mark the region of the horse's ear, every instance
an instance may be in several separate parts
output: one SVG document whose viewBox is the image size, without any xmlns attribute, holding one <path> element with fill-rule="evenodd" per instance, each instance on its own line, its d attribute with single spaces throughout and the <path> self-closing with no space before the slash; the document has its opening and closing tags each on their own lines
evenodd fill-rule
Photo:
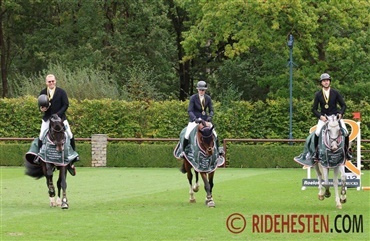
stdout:
<svg viewBox="0 0 370 241">
<path fill-rule="evenodd" d="M 215 127 L 216 126 L 212 125 L 211 130 L 212 131 Z"/>
</svg>

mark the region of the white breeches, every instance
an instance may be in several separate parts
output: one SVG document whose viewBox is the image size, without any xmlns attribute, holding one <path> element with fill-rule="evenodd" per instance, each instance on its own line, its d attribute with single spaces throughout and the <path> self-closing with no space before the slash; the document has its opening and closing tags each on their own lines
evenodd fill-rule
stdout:
<svg viewBox="0 0 370 241">
<path fill-rule="evenodd" d="M 40 130 L 39 139 L 42 140 L 43 136 L 42 136 L 45 131 L 49 128 L 49 120 L 47 121 L 42 120 L 41 128 Z M 72 139 L 73 137 L 73 135 L 70 128 L 69 122 L 66 120 L 64 120 L 63 123 L 65 127 L 65 130 L 69 138 Z"/>
<path fill-rule="evenodd" d="M 318 122 L 315 132 L 316 136 L 319 136 L 321 130 L 323 126 L 324 126 L 326 122 L 323 121 L 319 119 Z M 349 134 L 345 124 L 343 120 L 343 119 L 338 120 L 340 121 L 340 124 L 341 126 L 344 130 L 345 131 L 344 136 L 348 136 L 348 134 Z"/>
<path fill-rule="evenodd" d="M 194 122 L 189 122 L 186 130 L 184 138 L 187 139 L 189 139 L 189 136 L 191 132 L 198 124 Z M 213 128 L 213 133 L 215 136 L 216 138 L 217 136 L 217 135 L 214 129 Z M 212 123 L 208 122 L 210 125 L 211 128 L 213 125 Z"/>
</svg>

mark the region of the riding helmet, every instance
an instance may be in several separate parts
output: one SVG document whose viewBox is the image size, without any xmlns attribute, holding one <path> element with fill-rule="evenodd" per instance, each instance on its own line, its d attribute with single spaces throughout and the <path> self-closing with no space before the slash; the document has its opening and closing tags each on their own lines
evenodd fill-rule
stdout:
<svg viewBox="0 0 370 241">
<path fill-rule="evenodd" d="M 38 98 L 38 102 L 39 106 L 44 107 L 49 107 L 49 99 L 47 95 L 43 94 L 41 94 Z"/>
<path fill-rule="evenodd" d="M 207 88 L 207 83 L 204 81 L 199 81 L 197 84 L 197 89 L 200 90 L 206 90 Z"/>
<path fill-rule="evenodd" d="M 331 82 L 331 78 L 329 74 L 327 73 L 323 73 L 320 77 L 320 81 L 319 79 L 320 82 L 324 80 L 330 80 Z"/>
</svg>

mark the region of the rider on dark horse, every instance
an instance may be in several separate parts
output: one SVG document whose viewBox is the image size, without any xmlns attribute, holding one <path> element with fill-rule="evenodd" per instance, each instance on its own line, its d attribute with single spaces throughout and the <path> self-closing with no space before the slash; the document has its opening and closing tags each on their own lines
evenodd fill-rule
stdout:
<svg viewBox="0 0 370 241">
<path fill-rule="evenodd" d="M 346 105 L 344 100 L 340 93 L 336 90 L 330 87 L 331 83 L 331 78 L 329 74 L 323 73 L 320 77 L 319 81 L 321 86 L 322 86 L 322 90 L 316 92 L 315 95 L 314 102 L 312 107 L 312 111 L 317 118 L 318 118 L 318 122 L 315 134 L 314 144 L 316 149 L 317 150 L 319 140 L 320 131 L 327 121 L 326 116 L 334 115 L 338 115 L 339 122 L 341 127 L 344 131 L 345 141 L 345 148 L 347 161 L 352 159 L 352 155 L 351 151 L 349 147 L 349 133 L 342 118 L 344 115 L 346 109 Z M 320 158 L 317 151 L 316 152 L 316 159 Z M 317 110 L 320 105 L 320 112 Z M 338 110 L 338 103 L 340 107 Z"/>
<path fill-rule="evenodd" d="M 43 143 L 42 139 L 45 132 L 49 127 L 49 120 L 52 115 L 57 114 L 63 121 L 64 127 L 67 134 L 70 139 L 70 144 L 74 151 L 76 151 L 75 142 L 74 138 L 72 133 L 65 113 L 69 106 L 69 101 L 66 93 L 64 89 L 56 87 L 56 78 L 53 74 L 46 75 L 46 85 L 47 87 L 41 90 L 39 98 L 39 109 L 44 113 L 41 126 L 38 142 L 38 147 L 40 151 Z M 72 176 L 76 175 L 75 167 L 72 162 L 68 165 L 67 169 Z"/>
<path fill-rule="evenodd" d="M 208 122 L 212 127 L 212 119 L 214 112 L 212 100 L 210 96 L 205 93 L 207 89 L 207 83 L 204 81 L 199 81 L 197 84 L 198 93 L 191 96 L 188 107 L 189 121 L 185 134 L 183 141 L 181 145 L 184 152 L 189 143 L 189 136 L 192 130 L 198 125 L 201 120 Z M 216 139 L 216 145 L 218 151 L 219 149 L 219 145 L 216 132 L 213 128 L 213 133 Z M 220 150 L 220 155 L 224 151 Z"/>
</svg>

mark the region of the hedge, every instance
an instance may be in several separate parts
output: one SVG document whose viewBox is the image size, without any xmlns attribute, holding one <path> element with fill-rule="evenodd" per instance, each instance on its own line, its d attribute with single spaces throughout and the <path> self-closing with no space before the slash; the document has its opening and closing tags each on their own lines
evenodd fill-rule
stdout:
<svg viewBox="0 0 370 241">
<path fill-rule="evenodd" d="M 181 163 L 173 155 L 173 151 L 175 147 L 176 143 L 170 144 L 146 144 L 124 143 L 108 143 L 107 152 L 107 167 L 164 167 L 168 168 L 175 167 L 179 167 Z M 303 149 L 303 144 L 294 146 L 284 145 L 256 145 L 234 144 L 228 144 L 227 151 L 227 159 L 228 167 L 265 168 L 271 168 L 280 167 L 284 168 L 293 167 L 301 167 L 293 161 L 293 157 L 298 155 Z M 24 154 L 28 151 L 30 144 L 0 144 L 0 150 L 3 154 L 1 160 L 1 166 L 22 166 Z M 79 167 L 91 167 L 91 144 L 77 142 L 78 152 L 81 160 L 75 164 Z"/>
<path fill-rule="evenodd" d="M 74 136 L 82 138 L 89 138 L 93 134 L 106 134 L 110 137 L 129 138 L 176 138 L 189 121 L 187 111 L 188 101 L 137 102 L 131 102 L 105 99 L 101 100 L 89 100 L 77 101 L 72 98 L 67 114 Z M 213 119 L 218 135 L 221 139 L 228 138 L 285 139 L 289 137 L 289 99 L 279 99 L 275 100 L 259 101 L 253 103 L 244 101 L 233 102 L 228 106 L 223 106 L 220 102 L 215 102 L 215 115 Z M 0 137 L 37 137 L 40 128 L 41 114 L 37 108 L 37 101 L 35 97 L 28 96 L 14 99 L 0 99 Z M 293 138 L 300 139 L 306 138 L 310 127 L 316 124 L 317 120 L 311 112 L 311 100 L 301 100 L 293 99 Z M 345 118 L 352 119 L 351 113 L 359 111 L 362 116 L 361 128 L 364 139 L 370 136 L 370 105 L 366 101 L 356 104 L 351 101 L 347 101 L 348 108 Z"/>
</svg>

